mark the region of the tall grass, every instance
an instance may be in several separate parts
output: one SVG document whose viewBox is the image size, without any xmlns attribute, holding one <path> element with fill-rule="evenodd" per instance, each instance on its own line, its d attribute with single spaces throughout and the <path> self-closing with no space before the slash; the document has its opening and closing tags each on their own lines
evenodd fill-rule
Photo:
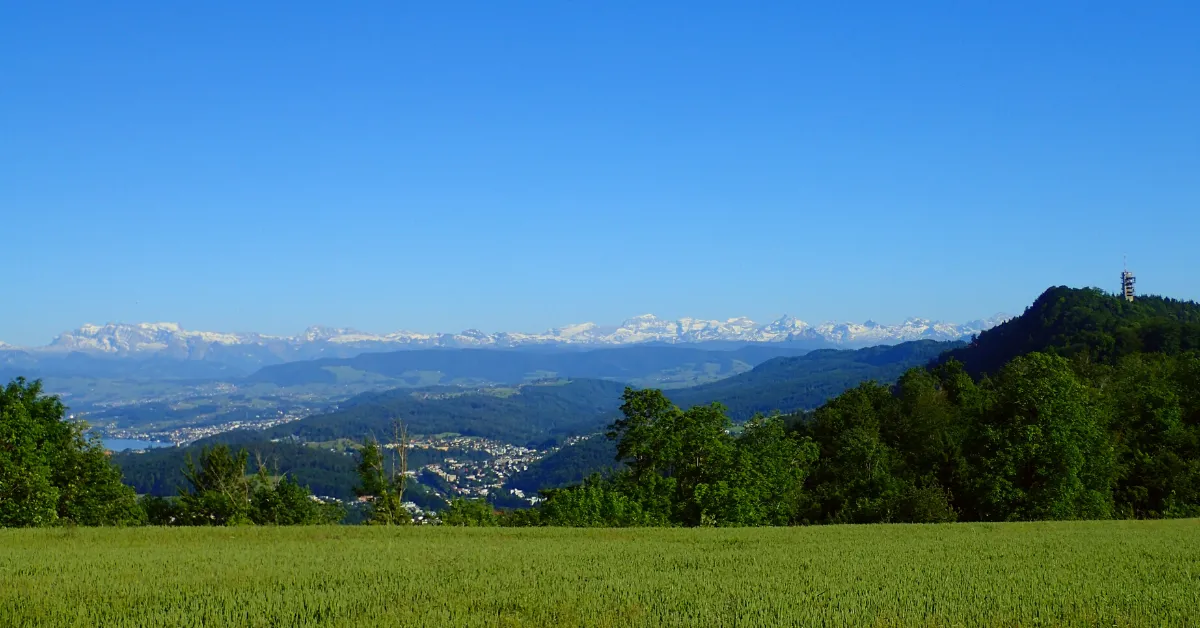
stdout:
<svg viewBox="0 0 1200 628">
<path fill-rule="evenodd" d="M 0 626 L 418 626 L 777 626 L 781 625 L 868 626 L 1200 626 L 1200 521 L 1184 521 L 852 526 L 779 529 L 635 530 L 387 528 L 98 529 L 0 530 Z"/>
</svg>

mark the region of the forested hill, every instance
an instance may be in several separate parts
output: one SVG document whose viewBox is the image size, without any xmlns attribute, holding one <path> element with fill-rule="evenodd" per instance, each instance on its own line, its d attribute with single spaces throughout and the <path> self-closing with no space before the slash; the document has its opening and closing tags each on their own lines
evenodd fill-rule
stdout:
<svg viewBox="0 0 1200 628">
<path fill-rule="evenodd" d="M 266 438 L 296 438 L 306 441 L 325 441 L 348 438 L 360 441 L 372 435 L 381 436 L 390 433 L 390 421 L 400 419 L 413 434 L 433 434 L 451 432 L 517 443 L 538 443 L 564 435 L 594 431 L 606 425 L 618 408 L 625 385 L 617 382 L 581 379 L 564 382 L 559 381 L 525 385 L 513 388 L 465 390 L 444 388 L 433 391 L 404 389 L 360 395 L 342 404 L 339 410 L 279 426 L 263 432 Z"/>
<path fill-rule="evenodd" d="M 1155 296 L 1137 297 L 1133 303 L 1095 288 L 1075 289 L 1061 286 L 1048 289 L 1020 316 L 983 333 L 970 345 L 947 353 L 940 358 L 941 363 L 953 358 L 960 361 L 971 374 L 994 373 L 1014 358 L 1036 351 L 1110 365 L 1122 357 L 1138 353 L 1161 353 L 1172 355 L 1192 350 L 1200 350 L 1200 304 Z"/>
<path fill-rule="evenodd" d="M 891 346 L 879 346 L 856 350 L 817 350 L 800 357 L 778 358 L 767 361 L 750 371 L 724 380 L 690 388 L 670 391 L 669 396 L 680 407 L 719 402 L 725 405 L 734 421 L 747 420 L 756 413 L 770 413 L 777 410 L 786 413 L 815 408 L 829 399 L 864 381 L 894 382 L 906 369 L 926 364 L 947 350 L 963 347 L 965 343 L 922 340 Z"/>
</svg>

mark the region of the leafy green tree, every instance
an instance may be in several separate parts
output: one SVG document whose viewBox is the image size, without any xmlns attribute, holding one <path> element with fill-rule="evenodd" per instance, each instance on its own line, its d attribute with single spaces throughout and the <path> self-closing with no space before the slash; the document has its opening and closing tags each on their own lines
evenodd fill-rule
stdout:
<svg viewBox="0 0 1200 628">
<path fill-rule="evenodd" d="M 995 404 L 984 413 L 976 447 L 981 509 L 979 517 L 986 520 L 1023 520 L 1105 518 L 1113 516 L 1114 449 L 1108 435 L 1109 417 L 1094 391 L 1074 374 L 1068 361 L 1060 357 L 1034 353 L 1013 360 L 995 378 Z"/>
<path fill-rule="evenodd" d="M 507 527 L 533 527 L 545 525 L 558 525 L 542 521 L 542 511 L 537 508 L 523 508 L 521 509 L 514 509 L 504 512 L 499 521 L 499 525 Z"/>
<path fill-rule="evenodd" d="M 113 525 L 136 525 L 144 523 L 145 514 L 138 506 L 134 490 L 123 484 L 120 470 L 111 464 L 98 436 L 85 437 L 83 433 L 85 426 L 76 424 L 72 426 L 69 445 L 62 449 L 52 473 L 53 482 L 60 488 L 58 513 L 60 520 L 88 526 Z"/>
<path fill-rule="evenodd" d="M 719 484 L 727 473 L 734 453 L 733 439 L 728 433 L 731 423 L 721 404 L 693 407 L 685 412 L 672 404 L 661 391 L 656 389 L 636 390 L 627 387 L 623 397 L 622 416 L 609 426 L 608 437 L 617 441 L 618 456 L 630 469 L 631 480 L 635 483 L 641 482 L 653 474 L 674 482 L 671 521 L 681 525 L 714 524 L 719 500 L 716 495 L 722 491 Z"/>
<path fill-rule="evenodd" d="M 594 474 L 581 485 L 543 492 L 547 500 L 539 507 L 541 524 L 574 526 L 719 525 L 789 524 L 797 519 L 805 480 L 818 450 L 812 442 L 790 435 L 782 417 L 753 419 L 737 440 L 730 435 L 732 424 L 720 404 L 696 406 L 684 412 L 670 402 L 660 390 L 625 390 L 622 417 L 613 422 L 607 436 L 616 442 L 617 455 L 627 468 L 606 479 Z"/>
<path fill-rule="evenodd" d="M 121 472 L 110 465 L 98 438 L 86 438 L 86 423 L 65 420 L 65 408 L 57 397 L 44 395 L 39 381 L 29 382 L 19 377 L 0 391 L 0 526 L 41 526 L 65 523 L 84 525 L 125 525 L 141 523 L 142 517 L 133 490 L 121 484 Z"/>
<path fill-rule="evenodd" d="M 789 525 L 797 522 L 805 499 L 804 483 L 818 457 L 818 447 L 808 438 L 798 437 L 788 432 L 781 417 L 759 417 L 750 420 L 736 441 L 733 459 L 726 476 L 711 490 L 706 487 L 704 492 L 711 492 L 717 505 L 709 509 L 715 513 L 714 523 L 721 525 Z"/>
<path fill-rule="evenodd" d="M 882 437 L 899 452 L 901 465 L 899 471 L 916 484 L 961 487 L 969 481 L 969 471 L 964 449 L 978 415 L 980 396 L 974 384 L 958 362 L 952 362 L 933 372 L 923 369 L 912 369 L 899 379 L 895 388 L 898 410 L 882 427 Z"/>
<path fill-rule="evenodd" d="M 893 520 L 892 507 L 905 493 L 907 486 L 894 472 L 902 463 L 903 457 L 886 442 L 883 432 L 885 425 L 896 423 L 899 404 L 888 388 L 874 382 L 866 382 L 832 400 L 814 412 L 812 420 L 801 432 L 813 439 L 820 449 L 819 463 L 810 479 L 812 500 L 805 519 L 815 522 L 863 523 Z"/>
<path fill-rule="evenodd" d="M 1174 450 L 1178 462 L 1174 465 L 1174 479 L 1171 495 L 1166 501 L 1163 517 L 1200 517 L 1200 352 L 1191 351 L 1179 357 L 1173 376 L 1174 384 L 1179 396 L 1183 428 L 1181 436 L 1175 443 Z M 1192 346 L 1200 344 L 1199 338 Z"/>
<path fill-rule="evenodd" d="M 714 404 L 706 406 L 696 406 L 675 416 L 672 423 L 660 425 L 664 430 L 664 440 L 670 444 L 668 451 L 671 457 L 667 459 L 665 469 L 667 476 L 676 480 L 676 492 L 674 521 L 682 525 L 715 525 L 719 512 L 719 499 L 708 499 L 709 494 L 721 492 L 719 484 L 728 476 L 734 452 L 733 438 L 727 433 L 732 425 L 722 405 Z"/>
<path fill-rule="evenodd" d="M 623 403 L 620 409 L 622 415 L 609 426 L 607 437 L 617 442 L 617 459 L 626 463 L 636 478 L 649 473 L 659 472 L 671 475 L 671 463 L 678 453 L 679 443 L 671 431 L 682 413 L 660 390 L 653 389 L 637 390 L 627 387 L 622 395 Z"/>
<path fill-rule="evenodd" d="M 442 525 L 466 527 L 492 527 L 500 525 L 500 520 L 493 508 L 486 500 L 472 500 L 457 498 L 451 501 L 448 508 L 439 513 L 439 519 Z"/>
<path fill-rule="evenodd" d="M 59 490 L 52 482 L 52 463 L 57 450 L 56 442 L 63 440 L 63 428 L 58 425 L 62 421 L 63 409 L 57 399 L 41 395 L 41 382 L 27 383 L 21 378 L 7 385 L 0 396 L 0 498 L 0 527 L 51 525 L 56 522 Z"/>
<path fill-rule="evenodd" d="M 660 526 L 669 524 L 670 506 L 647 510 L 639 496 L 639 491 L 629 489 L 631 483 L 635 482 L 628 473 L 622 473 L 614 480 L 607 480 L 597 474 L 586 479 L 582 484 L 568 488 L 552 489 L 544 492 L 545 501 L 539 509 L 538 525 L 574 527 L 611 527 Z M 663 482 L 658 476 L 648 475 L 636 482 L 643 493 L 653 491 L 653 486 Z"/>
<path fill-rule="evenodd" d="M 265 473 L 265 467 L 261 467 L 253 489 L 251 517 L 254 523 L 261 525 L 312 525 L 335 524 L 341 521 L 345 516 L 345 510 L 340 504 L 323 502 L 314 498 L 310 490 L 289 477 L 285 475 L 276 480 Z"/>
<path fill-rule="evenodd" d="M 180 508 L 177 500 L 151 495 L 144 495 L 139 500 L 139 505 L 145 514 L 147 523 L 153 526 L 163 526 L 176 525 L 180 520 Z"/>
<path fill-rule="evenodd" d="M 360 479 L 360 485 L 354 490 L 359 497 L 370 497 L 382 494 L 387 490 L 387 484 L 386 476 L 383 470 L 383 461 L 382 450 L 377 440 L 369 438 L 359 451 L 359 458 L 358 471 Z"/>
<path fill-rule="evenodd" d="M 1119 516 L 1145 518 L 1200 514 L 1200 482 L 1200 427 L 1188 419 L 1189 392 L 1185 383 L 1189 374 L 1200 362 L 1194 353 L 1176 357 L 1148 354 L 1127 357 L 1118 365 L 1104 389 L 1114 418 L 1112 430 L 1117 459 L 1117 476 L 1115 494 L 1117 512 Z"/>
</svg>

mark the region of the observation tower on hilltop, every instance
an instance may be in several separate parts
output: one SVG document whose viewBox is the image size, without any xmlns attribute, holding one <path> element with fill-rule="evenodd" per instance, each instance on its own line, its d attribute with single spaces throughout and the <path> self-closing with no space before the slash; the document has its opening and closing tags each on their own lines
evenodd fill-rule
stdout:
<svg viewBox="0 0 1200 628">
<path fill-rule="evenodd" d="M 1135 288 L 1134 288 L 1136 280 L 1134 273 L 1128 270 L 1127 265 L 1121 274 L 1121 294 L 1126 301 L 1130 302 L 1134 301 L 1135 295 Z"/>
</svg>

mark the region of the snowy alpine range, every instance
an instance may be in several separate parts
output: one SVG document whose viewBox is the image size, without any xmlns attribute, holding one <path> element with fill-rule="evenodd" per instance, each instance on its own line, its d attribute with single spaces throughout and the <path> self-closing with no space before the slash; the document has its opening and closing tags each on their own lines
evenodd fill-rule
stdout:
<svg viewBox="0 0 1200 628">
<path fill-rule="evenodd" d="M 617 346 L 644 343 L 688 344 L 715 342 L 756 343 L 798 342 L 848 348 L 925 339 L 954 340 L 968 338 L 1008 320 L 1004 314 L 960 324 L 912 318 L 898 324 L 828 322 L 814 325 L 788 315 L 762 325 L 744 317 L 716 320 L 688 318 L 669 320 L 646 314 L 628 319 L 613 327 L 588 322 L 555 328 L 541 333 L 504 332 L 486 333 L 471 328 L 458 333 L 422 333 L 403 331 L 376 335 L 352 329 L 314 326 L 295 336 L 275 336 L 256 333 L 236 333 L 187 330 L 174 323 L 154 323 L 87 325 L 60 335 L 45 347 L 15 347 L 0 343 L 0 349 L 36 352 L 81 352 L 113 355 L 160 354 L 187 359 L 202 359 L 212 348 L 264 348 L 303 353 L 319 347 L 370 350 L 443 347 L 464 348 L 505 348 L 535 345 Z"/>
</svg>

